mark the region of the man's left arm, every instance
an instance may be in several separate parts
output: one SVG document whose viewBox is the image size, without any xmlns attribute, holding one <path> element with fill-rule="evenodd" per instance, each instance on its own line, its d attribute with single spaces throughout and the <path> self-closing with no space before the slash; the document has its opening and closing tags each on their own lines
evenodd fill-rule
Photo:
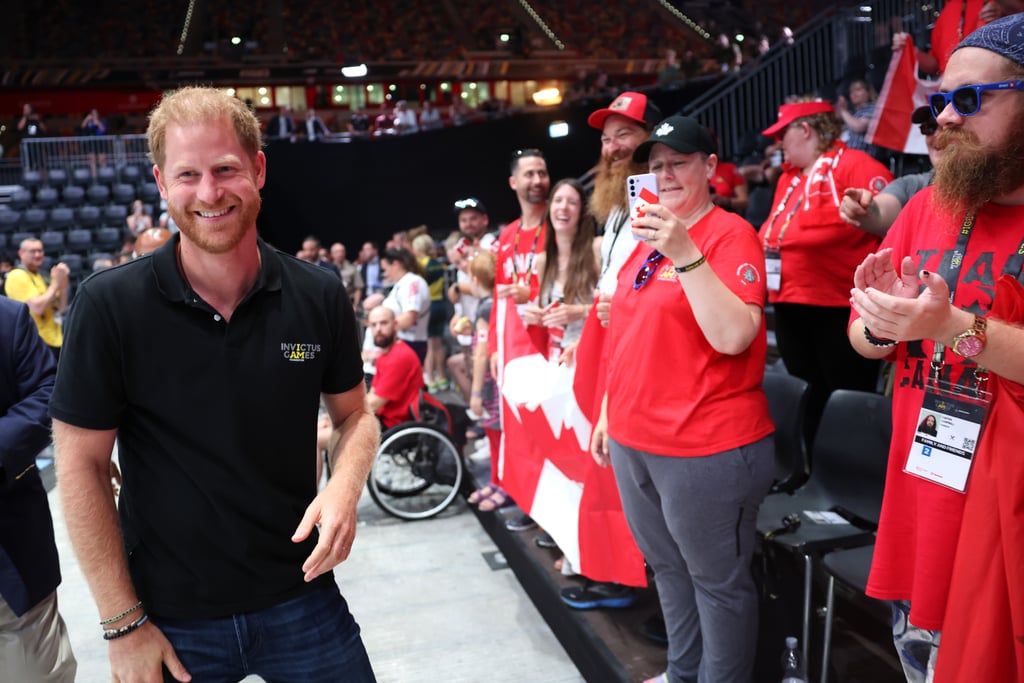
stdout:
<svg viewBox="0 0 1024 683">
<path fill-rule="evenodd" d="M 292 539 L 297 543 L 308 537 L 315 525 L 321 526 L 318 543 L 302 567 L 307 582 L 332 569 L 348 557 L 356 531 L 356 507 L 379 445 L 380 431 L 377 419 L 367 406 L 365 385 L 361 382 L 353 388 L 340 394 L 324 394 L 323 399 L 334 428 L 330 441 L 329 458 L 332 475 L 327 484 L 309 505 Z"/>
</svg>

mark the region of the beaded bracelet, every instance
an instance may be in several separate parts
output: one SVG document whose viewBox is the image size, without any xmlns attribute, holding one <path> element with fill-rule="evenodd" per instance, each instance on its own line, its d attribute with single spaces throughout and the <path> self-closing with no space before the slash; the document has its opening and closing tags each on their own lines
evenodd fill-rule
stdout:
<svg viewBox="0 0 1024 683">
<path fill-rule="evenodd" d="M 689 272 L 703 265 L 706 261 L 706 257 L 702 254 L 701 257 L 692 263 L 685 266 L 678 266 L 674 268 L 675 272 L 680 273 L 684 273 Z"/>
<path fill-rule="evenodd" d="M 108 641 L 120 638 L 129 634 L 141 627 L 148 619 L 148 615 L 144 615 L 136 621 L 116 629 L 104 630 L 103 635 L 103 639 Z"/>
<path fill-rule="evenodd" d="M 141 600 L 135 604 L 135 605 L 120 613 L 110 618 L 99 621 L 99 625 L 104 626 L 116 622 L 141 608 L 143 604 Z"/>
</svg>

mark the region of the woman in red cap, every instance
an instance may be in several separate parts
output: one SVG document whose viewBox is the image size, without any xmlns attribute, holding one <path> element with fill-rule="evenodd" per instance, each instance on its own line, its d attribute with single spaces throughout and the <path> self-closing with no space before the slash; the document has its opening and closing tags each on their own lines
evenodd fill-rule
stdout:
<svg viewBox="0 0 1024 683">
<path fill-rule="evenodd" d="M 844 223 L 838 211 L 846 188 L 869 188 L 875 195 L 894 178 L 886 167 L 862 151 L 850 149 L 839 139 L 843 126 L 830 103 L 818 100 L 806 100 L 780 106 L 777 122 L 762 133 L 777 140 L 785 157 L 771 212 L 759 232 L 765 249 L 767 287 L 775 312 L 775 328 L 778 350 L 789 372 L 810 383 L 806 436 L 810 444 L 828 396 L 837 388 L 873 391 L 877 386 L 879 362 L 863 358 L 851 349 L 846 333 L 854 270 L 866 255 L 877 250 L 881 238 Z"/>
</svg>

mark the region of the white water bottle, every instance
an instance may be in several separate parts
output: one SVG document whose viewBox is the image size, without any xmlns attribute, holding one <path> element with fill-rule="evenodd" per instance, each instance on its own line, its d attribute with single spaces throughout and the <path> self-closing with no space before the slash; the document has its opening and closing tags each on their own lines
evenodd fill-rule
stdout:
<svg viewBox="0 0 1024 683">
<path fill-rule="evenodd" d="M 782 656 L 782 666 L 783 670 L 782 679 L 782 683 L 807 683 L 806 673 L 802 657 L 802 653 L 798 648 L 799 643 L 797 637 L 787 637 L 785 641 L 786 648 Z"/>
</svg>

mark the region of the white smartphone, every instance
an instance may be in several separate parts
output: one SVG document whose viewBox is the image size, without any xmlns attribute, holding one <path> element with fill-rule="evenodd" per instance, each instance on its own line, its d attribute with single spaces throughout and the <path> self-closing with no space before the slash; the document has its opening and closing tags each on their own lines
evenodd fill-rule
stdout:
<svg viewBox="0 0 1024 683">
<path fill-rule="evenodd" d="M 632 175 L 627 178 L 627 191 L 630 219 L 634 220 L 644 215 L 644 207 L 658 202 L 658 193 L 656 175 L 651 173 Z"/>
</svg>

